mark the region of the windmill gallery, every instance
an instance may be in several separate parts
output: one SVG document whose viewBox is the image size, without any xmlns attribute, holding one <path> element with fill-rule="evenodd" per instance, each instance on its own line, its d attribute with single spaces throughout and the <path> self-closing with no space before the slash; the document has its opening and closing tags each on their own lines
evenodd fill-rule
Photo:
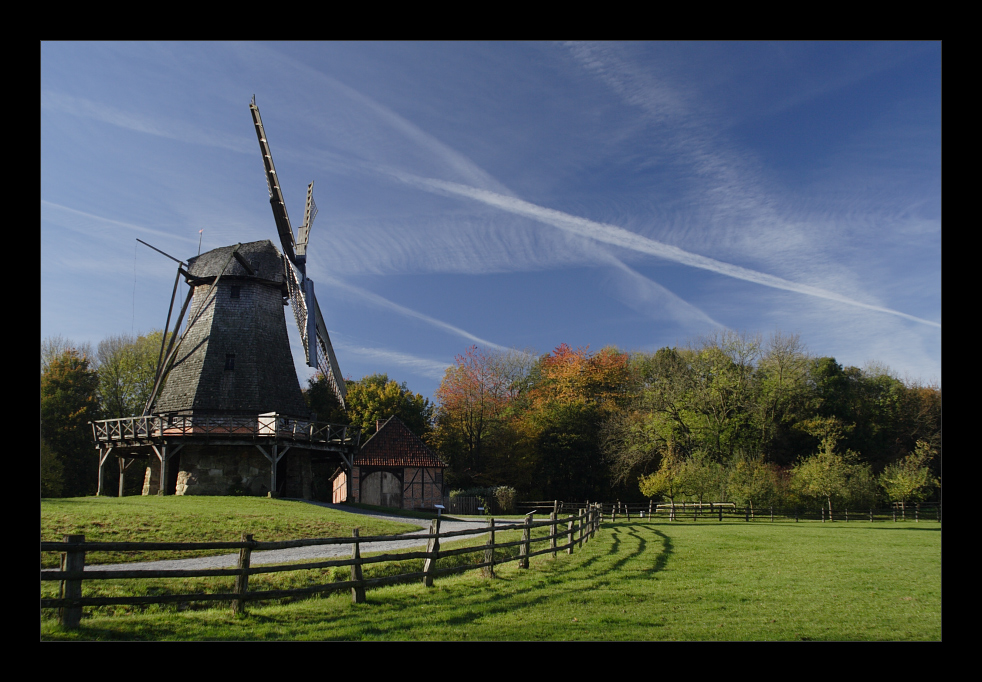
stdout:
<svg viewBox="0 0 982 682">
<path fill-rule="evenodd" d="M 308 186 L 304 222 L 294 236 L 255 98 L 249 105 L 263 158 L 271 205 L 283 254 L 268 240 L 221 247 L 188 259 L 179 263 L 166 324 L 169 328 L 178 286 L 182 276 L 190 288 L 173 330 L 161 348 L 154 388 L 141 416 L 92 422 L 99 459 L 98 494 L 103 494 L 106 462 L 114 455 L 119 463 L 119 492 L 122 496 L 125 471 L 136 462 L 145 463 L 143 494 L 211 495 L 240 494 L 311 498 L 315 469 L 320 481 L 332 479 L 345 490 L 327 491 L 335 499 L 358 500 L 365 492 L 351 487 L 372 474 L 356 465 L 360 434 L 356 427 L 314 422 L 303 398 L 290 350 L 284 308 L 291 306 L 309 366 L 318 368 L 327 379 L 341 407 L 345 406 L 345 387 L 306 265 L 307 241 L 317 209 L 312 197 L 313 182 Z M 423 497 L 442 497 L 442 466 L 435 460 L 438 471 L 420 471 L 419 478 L 437 485 Z M 186 312 L 188 322 L 178 334 Z"/>
</svg>

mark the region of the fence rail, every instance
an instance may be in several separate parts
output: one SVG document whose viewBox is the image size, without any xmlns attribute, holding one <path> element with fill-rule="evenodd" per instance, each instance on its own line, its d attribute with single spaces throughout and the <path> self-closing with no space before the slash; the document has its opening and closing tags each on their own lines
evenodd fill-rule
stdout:
<svg viewBox="0 0 982 682">
<path fill-rule="evenodd" d="M 60 571 L 41 571 L 41 581 L 60 581 L 60 598 L 41 598 L 41 608 L 59 608 L 59 622 L 68 629 L 78 628 L 84 606 L 131 605 L 200 601 L 232 601 L 235 612 L 243 612 L 247 601 L 278 599 L 351 589 L 353 602 L 363 602 L 365 588 L 422 579 L 427 586 L 432 586 L 434 577 L 481 568 L 487 576 L 494 577 L 494 566 L 517 560 L 521 568 L 529 568 L 529 557 L 564 551 L 571 554 L 601 528 L 602 512 L 596 504 L 563 518 L 553 513 L 548 520 L 535 521 L 532 515 L 526 515 L 523 523 L 496 527 L 494 517 L 489 518 L 487 530 L 440 531 L 440 519 L 433 519 L 428 535 L 412 536 L 414 540 L 427 540 L 427 550 L 382 554 L 370 557 L 360 557 L 363 543 L 394 540 L 392 536 L 360 536 L 356 528 L 351 538 L 321 538 L 268 542 L 256 542 L 251 534 L 243 533 L 240 542 L 157 543 L 135 542 L 86 542 L 83 535 L 66 535 L 62 542 L 41 542 L 41 551 L 61 552 Z M 213 569 L 167 569 L 147 570 L 107 569 L 85 570 L 85 553 L 96 551 L 200 550 L 239 549 L 237 568 Z M 83 581 L 198 577 L 236 577 L 233 592 L 111 597 L 82 597 Z M 351 566 L 351 579 L 290 589 L 248 590 L 249 576 L 272 573 L 340 567 Z M 251 553 L 257 551 L 336 544 L 351 545 L 351 558 L 251 567 Z M 366 579 L 362 574 L 363 565 L 424 558 L 424 571 Z M 448 539 L 477 534 L 488 538 L 482 544 L 442 550 L 439 543 Z M 440 558 L 483 551 L 483 561 L 454 566 L 437 567 Z M 522 530 L 522 539 L 508 542 L 495 542 L 495 530 Z M 546 536 L 532 537 L 532 529 L 545 527 L 549 529 Z M 518 547 L 517 556 L 502 556 L 501 551 Z M 535 544 L 548 542 L 544 549 L 532 549 Z"/>
</svg>

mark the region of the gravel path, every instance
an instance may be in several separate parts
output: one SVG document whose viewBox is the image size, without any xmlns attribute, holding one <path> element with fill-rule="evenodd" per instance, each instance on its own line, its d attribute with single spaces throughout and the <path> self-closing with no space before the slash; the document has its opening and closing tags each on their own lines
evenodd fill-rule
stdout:
<svg viewBox="0 0 982 682">
<path fill-rule="evenodd" d="M 404 534 L 401 539 L 382 542 L 362 543 L 359 548 L 362 553 L 426 546 L 426 540 L 412 538 L 412 536 L 428 534 L 429 521 L 422 519 L 414 519 L 401 516 L 387 515 L 340 505 L 317 502 L 309 503 L 348 513 L 359 514 L 396 522 L 425 525 L 426 528 Z M 351 545 L 324 545 L 280 550 L 252 552 L 250 565 L 270 564 L 326 558 L 351 557 Z M 235 568 L 239 557 L 237 552 L 232 554 L 197 558 L 116 564 L 111 565 L 116 568 L 130 570 L 155 569 L 182 569 Z M 475 536 L 485 531 L 488 524 L 484 521 L 445 521 L 441 521 L 441 531 L 475 530 Z M 86 565 L 84 570 L 106 569 L 106 565 Z M 514 522 L 505 520 L 502 525 Z M 502 522 L 496 521 L 496 527 Z"/>
</svg>

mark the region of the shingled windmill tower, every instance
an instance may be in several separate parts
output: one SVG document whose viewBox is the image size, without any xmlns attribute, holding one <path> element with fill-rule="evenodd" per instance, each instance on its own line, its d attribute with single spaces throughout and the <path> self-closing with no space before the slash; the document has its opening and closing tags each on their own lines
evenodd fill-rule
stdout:
<svg viewBox="0 0 982 682">
<path fill-rule="evenodd" d="M 294 236 L 255 99 L 249 105 L 262 154 L 272 208 L 282 253 L 268 240 L 224 246 L 189 259 L 178 271 L 190 288 L 167 349 L 162 348 L 156 381 L 143 416 L 92 423 L 100 460 L 100 492 L 103 464 L 113 449 L 124 471 L 126 457 L 148 459 L 143 494 L 269 494 L 311 498 L 312 466 L 320 461 L 350 469 L 350 455 L 357 447 L 359 437 L 356 428 L 315 423 L 303 399 L 290 348 L 284 307 L 291 306 L 309 366 L 318 368 L 327 377 L 340 404 L 344 407 L 345 387 L 311 281 L 306 275 L 306 251 L 310 228 L 317 211 L 309 184 L 303 225 Z M 178 334 L 185 312 L 189 312 L 183 333 Z"/>
</svg>

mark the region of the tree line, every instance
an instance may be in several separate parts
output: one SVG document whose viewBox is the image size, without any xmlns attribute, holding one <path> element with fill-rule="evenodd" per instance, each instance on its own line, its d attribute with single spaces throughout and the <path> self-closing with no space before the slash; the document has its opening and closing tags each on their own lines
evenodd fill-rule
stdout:
<svg viewBox="0 0 982 682">
<path fill-rule="evenodd" d="M 610 346 L 596 352 L 563 344 L 545 355 L 513 351 L 502 352 L 470 347 L 446 372 L 438 391 L 431 443 L 450 466 L 447 477 L 453 487 L 511 485 L 523 499 L 636 500 L 652 497 L 761 504 L 819 502 L 835 507 L 850 503 L 866 506 L 881 497 L 910 502 L 940 490 L 941 438 L 941 387 L 898 379 L 883 366 L 844 367 L 832 357 L 811 357 L 798 337 L 776 333 L 768 337 L 722 332 L 679 347 L 629 353 Z"/>
<path fill-rule="evenodd" d="M 367 441 L 379 424 L 395 414 L 449 464 L 445 478 L 452 489 L 514 487 L 520 499 L 639 500 L 652 497 L 701 501 L 732 501 L 756 507 L 766 504 L 816 502 L 833 507 L 849 504 L 863 506 L 883 498 L 905 502 L 940 494 L 941 446 L 941 387 L 897 378 L 883 366 L 844 367 L 833 358 L 810 356 L 797 336 L 774 334 L 767 338 L 724 332 L 653 352 L 624 352 L 612 346 L 596 351 L 561 344 L 548 354 L 467 348 L 446 371 L 433 402 L 381 373 L 347 381 L 346 409 L 341 409 L 323 376 L 312 377 L 302 392 L 317 420 L 360 426 Z M 145 335 L 108 337 L 94 349 L 56 337 L 42 341 L 41 414 L 41 495 L 81 495 L 94 493 L 97 465 L 86 421 L 140 415 L 152 389 L 163 335 L 158 330 Z"/>
</svg>

